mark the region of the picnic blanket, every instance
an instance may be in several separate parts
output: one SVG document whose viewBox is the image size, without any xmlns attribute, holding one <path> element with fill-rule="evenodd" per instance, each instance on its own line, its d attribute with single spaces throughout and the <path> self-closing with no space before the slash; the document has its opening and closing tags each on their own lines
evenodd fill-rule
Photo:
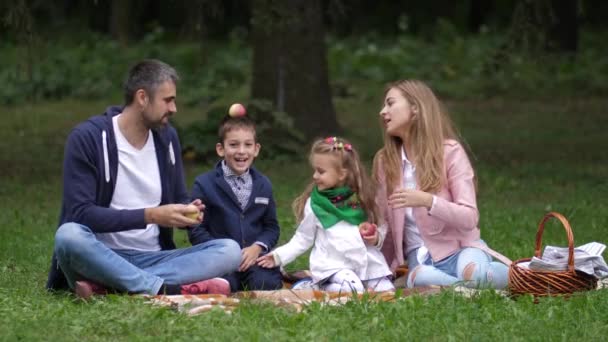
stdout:
<svg viewBox="0 0 608 342">
<path fill-rule="evenodd" d="M 392 302 L 415 294 L 422 295 L 429 295 L 439 293 L 441 288 L 437 286 L 408 289 L 402 289 L 397 296 L 395 292 L 368 292 L 361 294 L 354 294 L 350 292 L 328 292 L 309 289 L 296 290 L 286 289 L 271 291 L 249 291 L 237 292 L 230 296 L 218 295 L 168 295 L 150 296 L 148 303 L 155 305 L 166 306 L 189 315 L 196 315 L 216 309 L 230 314 L 242 301 L 249 301 L 259 303 L 268 303 L 300 313 L 306 306 L 314 302 L 329 306 L 341 305 L 353 300 L 368 300 L 380 302 Z"/>
<path fill-rule="evenodd" d="M 247 291 L 234 293 L 230 296 L 209 294 L 195 295 L 171 295 L 145 296 L 150 304 L 168 307 L 188 315 L 196 315 L 214 310 L 220 310 L 226 313 L 230 313 L 244 301 L 248 301 L 256 303 L 269 303 L 273 305 L 297 312 L 302 312 L 306 306 L 314 302 L 329 306 L 341 305 L 353 300 L 368 300 L 380 302 L 393 302 L 414 295 L 426 296 L 441 293 L 442 287 L 435 286 L 412 288 L 400 288 L 405 286 L 405 272 L 401 272 L 402 276 L 395 280 L 395 285 L 399 288 L 399 292 L 368 292 L 361 294 L 353 294 L 349 292 L 334 293 L 309 289 L 297 290 L 286 288 L 274 291 Z M 460 285 L 453 288 L 455 292 L 467 297 L 475 296 L 482 290 L 467 288 Z M 290 278 L 285 278 L 287 287 L 294 281 L 306 276 L 306 270 L 302 273 L 289 274 Z M 608 288 L 608 278 L 598 281 L 598 290 Z M 505 297 L 509 297 L 508 290 L 496 291 Z"/>
</svg>

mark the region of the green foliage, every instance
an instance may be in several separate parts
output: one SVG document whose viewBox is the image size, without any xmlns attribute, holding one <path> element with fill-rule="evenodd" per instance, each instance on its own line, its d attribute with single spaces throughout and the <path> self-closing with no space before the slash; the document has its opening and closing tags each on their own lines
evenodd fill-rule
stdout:
<svg viewBox="0 0 608 342">
<path fill-rule="evenodd" d="M 539 96 L 602 94 L 608 92 L 608 81 L 602 76 L 608 74 L 607 48 L 604 32 L 581 31 L 580 51 L 574 56 L 505 50 L 508 45 L 506 33 L 483 30 L 479 35 L 464 35 L 448 20 L 439 20 L 433 35 L 428 37 L 416 36 L 404 33 L 397 36 L 385 36 L 370 34 L 349 38 L 328 38 L 328 60 L 330 68 L 330 78 L 335 88 L 344 87 L 346 91 L 337 90 L 338 94 L 349 94 L 350 83 L 364 80 L 371 84 L 380 84 L 402 78 L 415 78 L 427 81 L 442 95 L 454 98 L 481 98 L 504 94 L 526 98 L 532 93 Z M 251 48 L 237 31 L 225 42 L 205 42 L 202 46 L 193 42 L 173 43 L 161 27 L 148 33 L 141 41 L 128 47 L 123 47 L 104 36 L 88 32 L 73 33 L 72 40 L 35 41 L 25 46 L 0 41 L 0 52 L 4 62 L 0 67 L 0 104 L 18 104 L 26 101 L 65 98 L 96 99 L 117 93 L 128 66 L 141 58 L 158 58 L 175 65 L 182 76 L 179 102 L 189 106 L 197 104 L 208 105 L 233 90 L 249 83 L 251 68 Z"/>
<path fill-rule="evenodd" d="M 29 52 L 25 47 L 0 43 L 0 53 L 3 57 L 3 62 L 0 68 L 0 80 L 4 85 L 0 90 L 0 104 L 18 104 L 27 101 L 56 100 L 68 97 L 79 99 L 98 99 L 119 92 L 128 67 L 139 60 L 146 58 L 158 58 L 175 66 L 180 74 L 182 79 L 180 86 L 180 102 L 188 105 L 212 102 L 226 92 L 244 82 L 249 72 L 249 50 L 243 47 L 243 42 L 235 37 L 221 43 L 208 42 L 203 50 L 198 44 L 190 43 L 175 44 L 169 41 L 160 27 L 149 33 L 138 43 L 128 47 L 121 47 L 118 43 L 103 36 L 92 33 L 75 33 L 74 41 L 66 40 L 39 42 L 33 46 L 34 52 L 33 58 L 24 58 Z M 45 51 L 44 55 L 36 51 Z"/>
<path fill-rule="evenodd" d="M 274 160 L 288 160 L 299 157 L 298 153 L 306 143 L 303 134 L 294 127 L 293 119 L 283 112 L 276 111 L 270 102 L 261 100 L 254 100 L 246 106 L 248 115 L 256 124 L 256 131 L 258 142 L 263 146 L 258 158 Z M 194 152 L 197 159 L 210 161 L 217 158 L 215 146 L 218 141 L 217 131 L 222 120 L 227 114 L 227 107 L 215 105 L 209 109 L 204 120 L 196 121 L 184 127 L 176 125 L 181 137 L 183 149 L 187 153 Z"/>
<path fill-rule="evenodd" d="M 404 78 L 415 78 L 429 82 L 441 95 L 456 98 L 480 98 L 499 95 L 507 95 L 528 98 L 532 93 L 536 96 L 554 96 L 558 94 L 576 95 L 599 94 L 608 90 L 608 83 L 603 75 L 608 74 L 608 62 L 602 57 L 608 53 L 604 42 L 606 33 L 582 32 L 579 52 L 577 57 L 539 52 L 532 54 L 521 51 L 503 50 L 507 44 L 505 35 L 495 32 L 483 31 L 478 35 L 462 35 L 449 21 L 439 20 L 433 37 L 426 39 L 404 34 L 396 37 L 370 35 L 347 39 L 329 39 L 329 64 L 333 82 L 345 83 L 362 79 L 380 84 Z"/>
</svg>

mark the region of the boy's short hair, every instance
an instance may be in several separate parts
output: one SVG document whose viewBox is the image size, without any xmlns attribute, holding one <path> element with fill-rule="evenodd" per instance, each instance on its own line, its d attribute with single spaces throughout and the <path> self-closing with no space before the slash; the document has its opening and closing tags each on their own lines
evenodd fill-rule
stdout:
<svg viewBox="0 0 608 342">
<path fill-rule="evenodd" d="M 254 136 L 254 140 L 257 141 L 256 126 L 254 121 L 249 117 L 245 115 L 233 117 L 233 116 L 226 115 L 220 123 L 218 131 L 218 135 L 219 143 L 223 144 L 227 133 L 231 131 L 239 128 L 244 129 L 248 129 L 252 131 Z"/>
</svg>

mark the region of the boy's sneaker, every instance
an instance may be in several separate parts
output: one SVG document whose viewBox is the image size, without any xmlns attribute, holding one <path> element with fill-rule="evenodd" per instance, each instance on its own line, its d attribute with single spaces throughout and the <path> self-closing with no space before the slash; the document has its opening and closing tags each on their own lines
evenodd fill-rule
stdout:
<svg viewBox="0 0 608 342">
<path fill-rule="evenodd" d="M 291 288 L 293 290 L 316 289 L 316 287 L 313 282 L 312 278 L 304 278 L 294 283 Z"/>
<path fill-rule="evenodd" d="M 92 295 L 105 295 L 109 292 L 102 286 L 91 281 L 85 280 L 75 281 L 74 290 L 76 296 L 80 298 L 85 300 L 89 299 Z"/>
<path fill-rule="evenodd" d="M 181 293 L 186 295 L 189 294 L 193 295 L 200 294 L 215 294 L 230 295 L 230 286 L 229 282 L 225 279 L 221 278 L 213 278 L 211 279 L 205 280 L 190 284 L 181 286 Z"/>
</svg>

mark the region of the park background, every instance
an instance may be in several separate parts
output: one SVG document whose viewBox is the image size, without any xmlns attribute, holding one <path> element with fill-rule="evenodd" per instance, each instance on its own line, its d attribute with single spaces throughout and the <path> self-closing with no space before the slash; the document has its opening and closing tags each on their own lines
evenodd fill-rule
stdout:
<svg viewBox="0 0 608 342">
<path fill-rule="evenodd" d="M 607 2 L 582 0 L 451 1 L 239 0 L 60 0 L 56 1 L 0 0 L 0 103 L 3 109 L 0 145 L 0 340 L 313 340 L 403 340 L 407 338 L 430 340 L 603 340 L 608 333 L 608 294 L 603 290 L 576 295 L 569 299 L 547 298 L 535 303 L 532 298 L 507 299 L 489 290 L 468 299 L 449 289 L 434 297 L 411 297 L 395 303 L 354 302 L 342 307 L 312 306 L 303 313 L 247 303 L 230 316 L 217 311 L 191 318 L 166 309 L 148 307 L 137 297 L 110 296 L 85 303 L 66 293 L 50 294 L 44 289 L 60 207 L 62 154 L 66 136 L 77 123 L 113 104 L 122 104 L 121 85 L 128 67 L 142 58 L 158 58 L 176 67 L 183 79 L 178 87 L 178 112 L 174 119 L 183 142 L 188 188 L 196 175 L 213 166 L 216 123 L 234 101 L 244 103 L 259 124 L 262 151 L 255 165 L 273 181 L 283 244 L 296 229 L 289 205 L 311 177 L 305 154 L 313 137 L 339 133 L 355 142 L 368 166 L 382 142 L 378 114 L 386 82 L 412 77 L 428 82 L 445 103 L 470 151 L 478 180 L 478 201 L 482 237 L 493 247 L 513 259 L 532 257 L 538 220 L 549 210 L 565 214 L 574 229 L 575 244 L 608 241 L 608 138 L 608 57 Z M 546 228 L 543 243 L 564 246 L 567 240 L 562 226 L 552 222 Z M 307 256 L 301 256 L 288 270 L 307 268 Z M 179 246 L 187 246 L 186 235 L 178 231 L 176 239 Z"/>
</svg>

